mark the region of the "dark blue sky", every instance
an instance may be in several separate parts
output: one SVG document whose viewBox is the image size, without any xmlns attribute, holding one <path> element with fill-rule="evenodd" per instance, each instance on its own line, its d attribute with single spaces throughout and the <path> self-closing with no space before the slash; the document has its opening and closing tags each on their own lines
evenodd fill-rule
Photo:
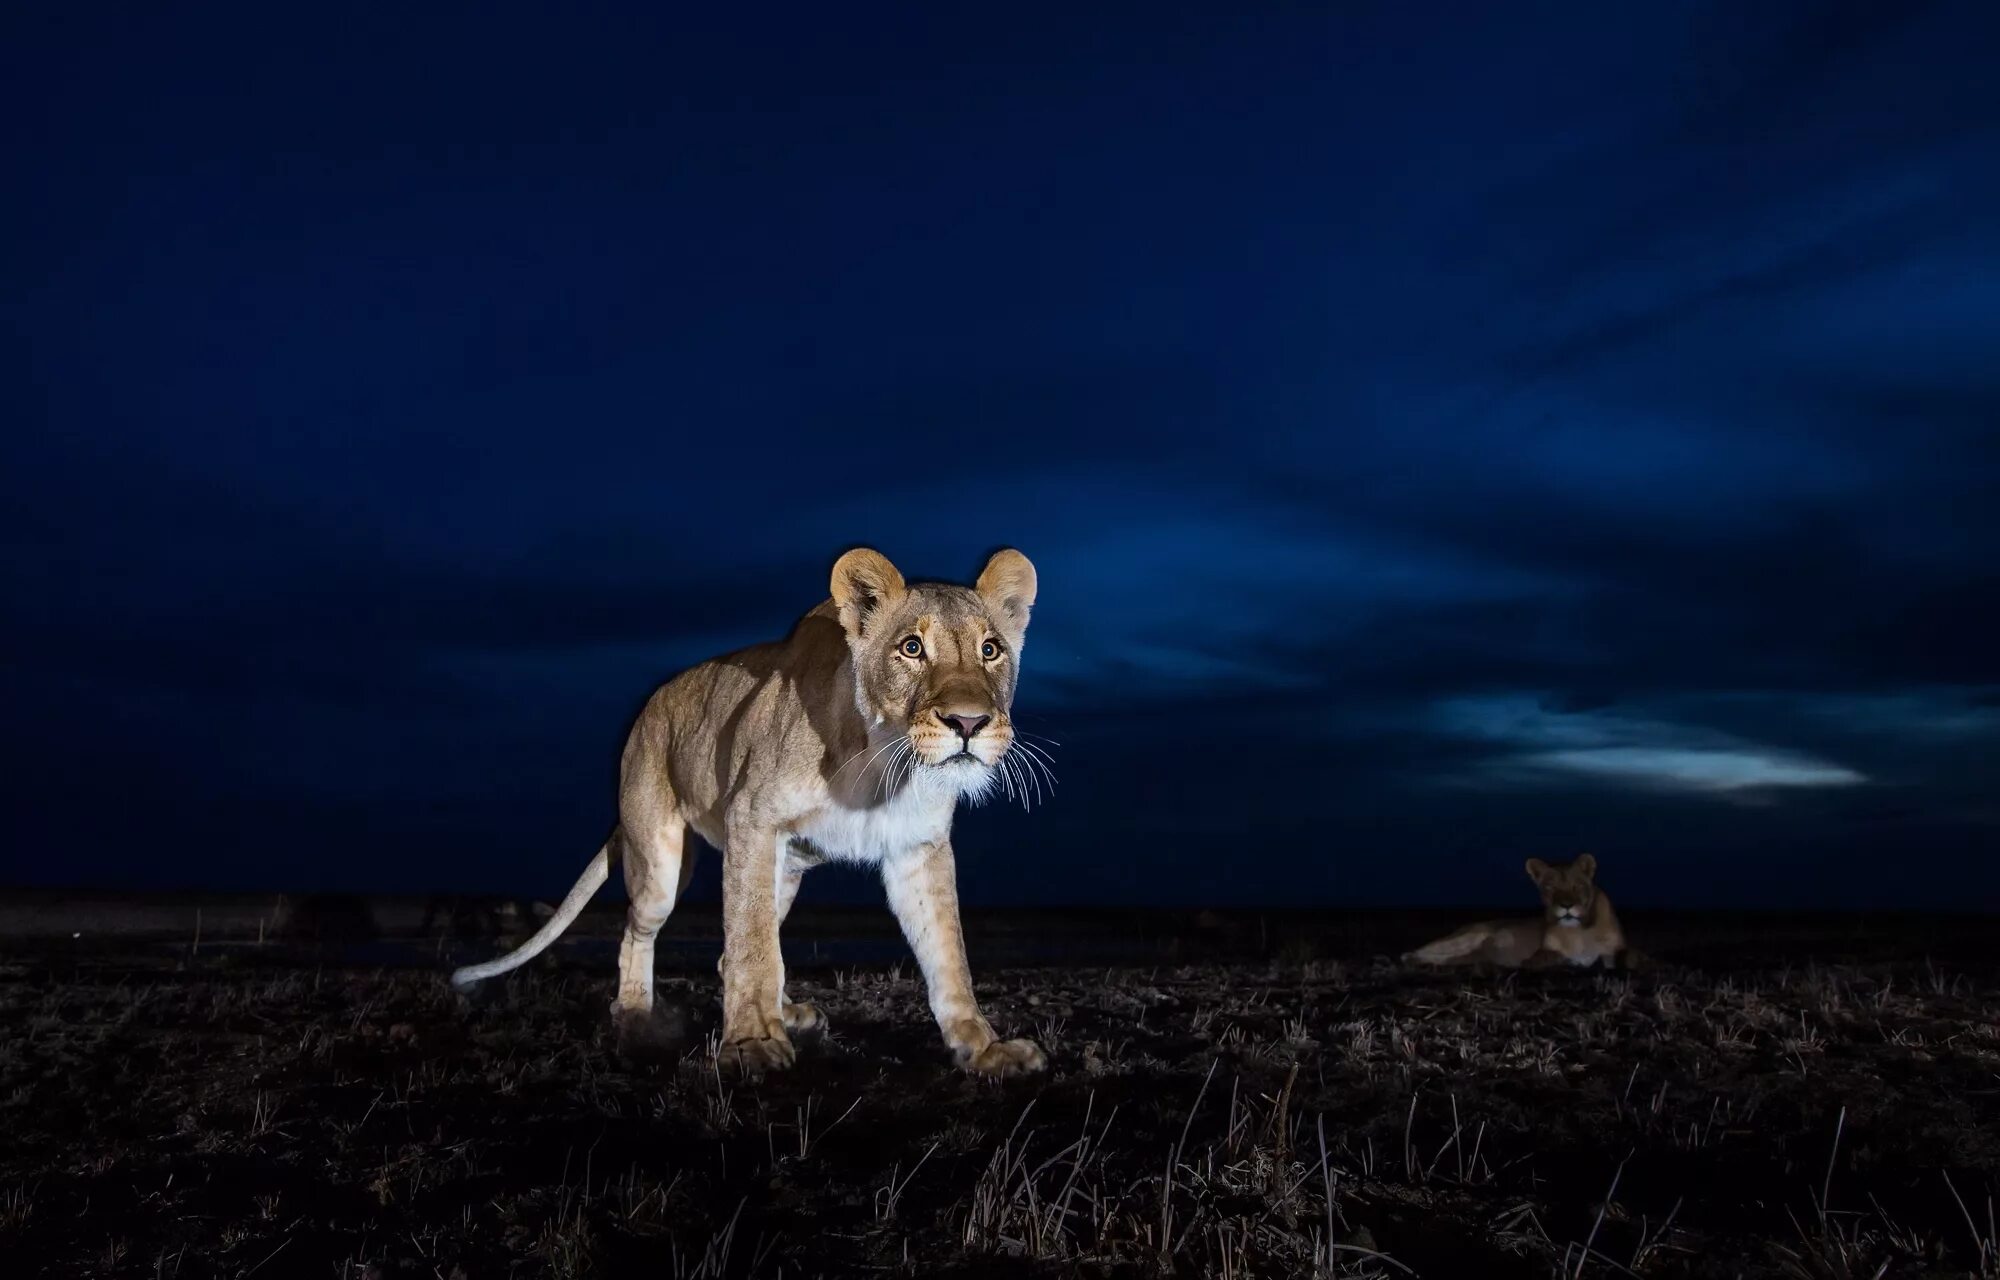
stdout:
<svg viewBox="0 0 2000 1280">
<path fill-rule="evenodd" d="M 8 6 L 0 30 L 8 198 L 0 206 L 6 830 L 0 878 L 21 883 L 561 891 L 613 821 L 614 765 L 630 717 L 652 685 L 694 659 L 784 632 L 848 544 L 874 544 L 914 575 L 967 578 L 996 543 L 1026 550 L 1042 573 L 1018 718 L 1057 741 L 1058 795 L 1032 815 L 975 810 L 960 818 L 961 882 L 973 902 L 1382 903 L 1522 898 L 1521 858 L 1596 850 L 1613 893 L 1629 903 L 2000 907 L 2000 11 L 1990 4 L 1288 5 L 905 11 L 458 7 Z M 850 877 L 807 896 L 876 893 Z"/>
</svg>

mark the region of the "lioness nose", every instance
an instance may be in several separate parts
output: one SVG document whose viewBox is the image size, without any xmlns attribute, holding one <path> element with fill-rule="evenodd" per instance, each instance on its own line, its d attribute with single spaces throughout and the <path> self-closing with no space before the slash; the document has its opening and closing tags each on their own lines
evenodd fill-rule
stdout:
<svg viewBox="0 0 2000 1280">
<path fill-rule="evenodd" d="M 970 715 L 939 712 L 939 719 L 955 730 L 963 739 L 969 742 L 993 717 L 986 715 Z"/>
</svg>

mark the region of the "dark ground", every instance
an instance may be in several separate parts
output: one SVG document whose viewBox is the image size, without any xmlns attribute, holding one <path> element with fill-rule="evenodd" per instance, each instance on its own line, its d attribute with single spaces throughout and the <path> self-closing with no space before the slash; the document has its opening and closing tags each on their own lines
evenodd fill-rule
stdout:
<svg viewBox="0 0 2000 1280">
<path fill-rule="evenodd" d="M 662 1066 L 621 1061 L 608 1034 L 613 913 L 588 916 L 581 945 L 560 947 L 465 1008 L 443 981 L 445 961 L 492 954 L 500 944 L 308 939 L 246 941 L 242 913 L 193 937 L 56 936 L 73 921 L 43 900 L 0 955 L 0 1270 L 17 1276 L 836 1276 L 847 1275 L 2000 1276 L 2000 979 L 1983 920 L 1629 917 L 1630 932 L 1663 966 L 1631 975 L 1412 973 L 1383 958 L 1463 916 L 984 916 L 969 922 L 975 971 L 990 1016 L 1003 1033 L 1037 1035 L 1053 1059 L 1047 1079 L 991 1085 L 949 1068 L 909 963 L 891 968 L 887 914 L 822 913 L 788 925 L 793 997 L 817 1001 L 835 1029 L 791 1074 L 752 1085 L 717 1076 L 701 1044 Z M 662 955 L 662 991 L 691 1003 L 697 1038 L 716 1030 L 713 918 L 676 917 L 681 953 Z"/>
</svg>

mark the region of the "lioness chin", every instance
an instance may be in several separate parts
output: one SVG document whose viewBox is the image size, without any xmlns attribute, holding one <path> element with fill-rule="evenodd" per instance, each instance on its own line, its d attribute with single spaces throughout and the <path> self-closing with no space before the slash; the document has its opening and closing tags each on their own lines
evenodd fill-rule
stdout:
<svg viewBox="0 0 2000 1280">
<path fill-rule="evenodd" d="M 456 970 L 451 980 L 461 988 L 522 965 L 554 942 L 608 877 L 611 862 L 622 858 L 631 901 L 621 947 L 614 1018 L 637 1038 L 652 1014 L 655 938 L 691 875 L 690 830 L 723 852 L 722 1058 L 751 1074 L 793 1064 L 793 1035 L 824 1028 L 817 1009 L 787 999 L 778 933 L 806 869 L 831 858 L 880 866 L 888 899 L 925 977 L 931 1011 L 958 1063 L 977 1074 L 1006 1075 L 1043 1070 L 1045 1055 L 1031 1040 L 999 1040 L 976 1003 L 963 944 L 950 836 L 955 807 L 1003 784 L 1014 739 L 1010 711 L 1038 576 L 1028 559 L 1012 549 L 993 554 L 973 587 L 907 582 L 887 558 L 858 548 L 833 565 L 830 597 L 805 615 L 786 639 L 703 662 L 656 689 L 631 730 L 622 756 L 618 824 L 554 915 L 527 943 L 501 959 Z"/>
</svg>

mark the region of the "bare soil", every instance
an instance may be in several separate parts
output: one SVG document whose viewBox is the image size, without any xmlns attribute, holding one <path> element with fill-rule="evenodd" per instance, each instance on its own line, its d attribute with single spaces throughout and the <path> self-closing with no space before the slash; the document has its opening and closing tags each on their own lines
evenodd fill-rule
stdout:
<svg viewBox="0 0 2000 1280">
<path fill-rule="evenodd" d="M 909 964 L 795 968 L 791 994 L 818 1003 L 834 1027 L 787 1075 L 743 1083 L 716 1072 L 714 957 L 663 967 L 662 993 L 691 1020 L 684 1049 L 655 1062 L 621 1058 L 609 1033 L 610 957 L 561 948 L 466 1003 L 444 981 L 446 949 L 365 964 L 321 946 L 19 941 L 0 960 L 0 1271 L 21 1276 L 1387 1276 L 2000 1276 L 2000 983 L 1979 949 L 1941 947 L 1934 932 L 1824 934 L 1817 959 L 1751 931 L 1702 949 L 1686 934 L 1658 968 L 1633 974 L 1414 972 L 1382 956 L 1213 920 L 1183 936 L 1155 927 L 1147 944 L 1178 962 L 997 968 L 974 961 L 988 1013 L 1004 1033 L 1038 1036 L 1053 1060 L 1047 1078 L 994 1084 L 962 1077 L 946 1061 Z M 1405 921 L 1369 935 L 1418 942 L 1429 925 Z"/>
</svg>

